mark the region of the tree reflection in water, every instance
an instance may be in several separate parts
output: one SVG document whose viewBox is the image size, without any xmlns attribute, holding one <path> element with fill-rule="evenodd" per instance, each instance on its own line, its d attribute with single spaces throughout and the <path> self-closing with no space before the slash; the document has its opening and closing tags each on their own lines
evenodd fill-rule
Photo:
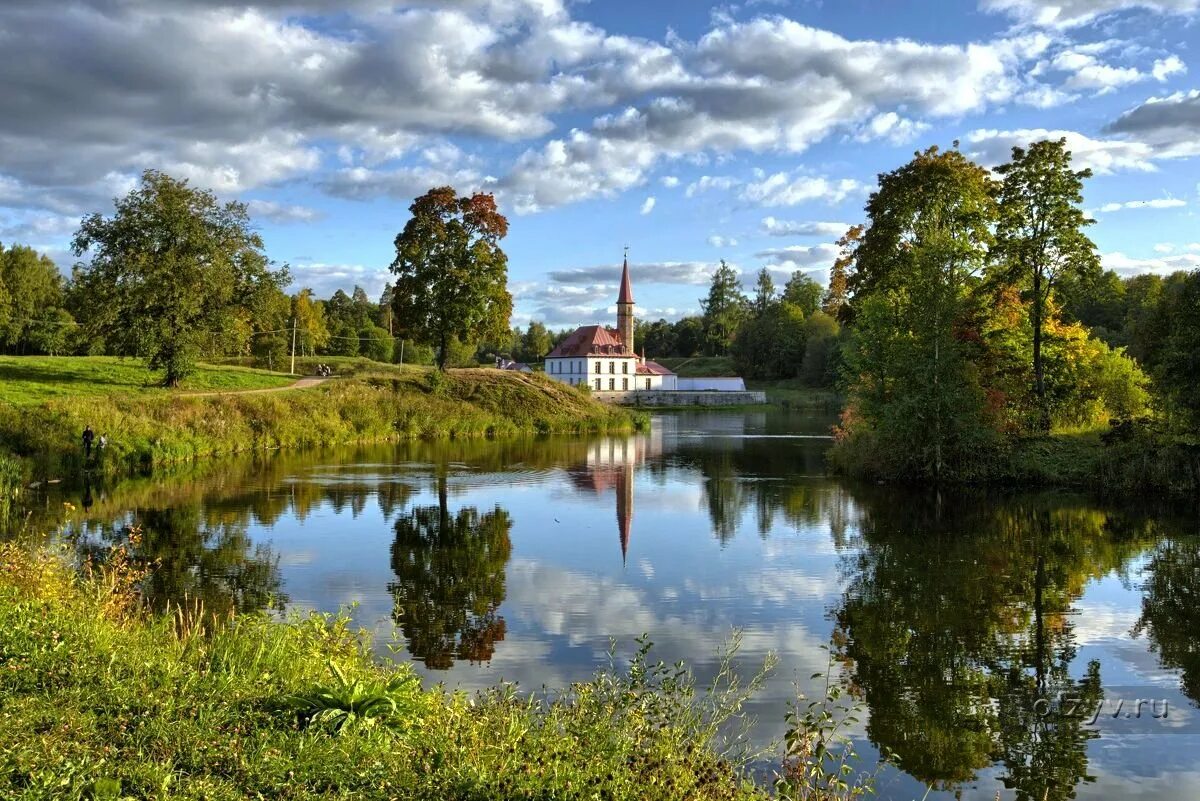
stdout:
<svg viewBox="0 0 1200 801">
<path fill-rule="evenodd" d="M 870 709 L 868 736 L 880 747 L 895 753 L 903 770 L 937 789 L 953 789 L 971 781 L 978 771 L 996 762 L 1003 767 L 1002 781 L 1020 799 L 1044 801 L 1073 798 L 1079 783 L 1091 780 L 1087 773 L 1087 742 L 1097 734 L 1084 724 L 1102 696 L 1099 662 L 1088 663 L 1080 680 L 1070 676 L 1076 650 L 1070 614 L 1088 582 L 1125 569 L 1148 545 L 1144 528 L 1113 529 L 1124 520 L 1055 495 L 948 501 L 864 490 L 855 496 L 862 504 L 862 549 L 845 560 L 846 587 L 835 613 L 835 641 L 855 690 Z M 1060 702 L 1065 698 L 1079 699 L 1078 710 Z"/>
<path fill-rule="evenodd" d="M 1146 570 L 1147 576 L 1143 588 L 1142 614 L 1134 630 L 1136 634 L 1146 634 L 1164 667 L 1181 671 L 1181 691 L 1194 703 L 1200 706 L 1200 537 L 1165 539 L 1156 547 Z"/>
<path fill-rule="evenodd" d="M 395 600 L 397 621 L 407 641 L 410 653 L 431 669 L 449 669 L 457 658 L 475 662 L 488 662 L 507 631 L 505 621 L 497 612 L 505 597 L 505 570 L 511 552 L 510 533 L 512 522 L 508 513 L 499 507 L 482 514 L 474 507 L 464 507 L 451 514 L 448 505 L 445 466 L 437 475 L 438 505 L 414 507 L 397 517 L 390 561 L 396 578 L 388 587 Z"/>
</svg>

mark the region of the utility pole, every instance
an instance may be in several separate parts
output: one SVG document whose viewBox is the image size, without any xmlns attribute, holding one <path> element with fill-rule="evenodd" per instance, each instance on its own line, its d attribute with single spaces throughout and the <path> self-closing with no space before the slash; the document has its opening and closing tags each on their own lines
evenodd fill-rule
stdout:
<svg viewBox="0 0 1200 801">
<path fill-rule="evenodd" d="M 400 357 L 399 364 L 402 367 L 404 363 L 404 348 L 405 340 L 401 339 Z"/>
<path fill-rule="evenodd" d="M 290 374 L 295 375 L 296 335 L 297 331 L 296 320 L 294 316 L 292 321 L 293 325 L 291 348 L 291 361 Z"/>
</svg>

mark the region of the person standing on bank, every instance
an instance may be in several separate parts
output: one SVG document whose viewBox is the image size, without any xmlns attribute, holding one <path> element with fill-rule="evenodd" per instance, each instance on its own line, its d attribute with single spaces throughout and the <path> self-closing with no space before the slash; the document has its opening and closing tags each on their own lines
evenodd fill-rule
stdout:
<svg viewBox="0 0 1200 801">
<path fill-rule="evenodd" d="M 82 442 L 84 447 L 86 459 L 90 459 L 91 455 L 93 442 L 95 438 L 95 434 L 90 425 L 86 425 L 82 435 Z"/>
</svg>

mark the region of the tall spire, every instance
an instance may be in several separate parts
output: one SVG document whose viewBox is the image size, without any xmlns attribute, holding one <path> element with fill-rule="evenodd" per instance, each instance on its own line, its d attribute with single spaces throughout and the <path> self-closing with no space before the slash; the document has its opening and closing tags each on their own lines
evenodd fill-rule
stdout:
<svg viewBox="0 0 1200 801">
<path fill-rule="evenodd" d="M 620 289 L 617 301 L 618 304 L 626 303 L 630 304 L 634 303 L 631 286 L 628 261 L 628 247 L 626 245 Z"/>
</svg>

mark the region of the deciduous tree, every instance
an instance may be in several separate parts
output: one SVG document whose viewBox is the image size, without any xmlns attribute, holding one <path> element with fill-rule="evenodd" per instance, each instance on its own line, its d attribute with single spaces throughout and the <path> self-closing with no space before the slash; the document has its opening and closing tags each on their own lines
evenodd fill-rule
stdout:
<svg viewBox="0 0 1200 801">
<path fill-rule="evenodd" d="M 107 219 L 98 213 L 84 219 L 72 242 L 74 255 L 91 257 L 78 266 L 76 277 L 89 310 L 88 322 L 121 350 L 146 357 L 151 368 L 164 370 L 164 384 L 174 386 L 191 373 L 204 348 L 235 327 L 237 321 L 249 314 L 248 301 L 264 283 L 285 284 L 287 270 L 272 271 L 260 235 L 252 230 L 245 204 L 237 202 L 220 203 L 212 192 L 196 188 L 156 170 L 145 171 L 140 186 L 116 201 L 115 213 Z"/>
<path fill-rule="evenodd" d="M 395 240 L 396 256 L 390 268 L 396 277 L 392 290 L 392 302 L 397 330 L 402 336 L 437 346 L 439 368 L 445 369 L 452 340 L 471 341 L 500 336 L 507 328 L 512 309 L 512 297 L 507 288 L 507 257 L 498 244 L 508 231 L 508 220 L 498 212 L 493 195 L 480 193 L 460 198 L 451 186 L 433 188 L 410 205 L 411 218 Z"/>
</svg>

